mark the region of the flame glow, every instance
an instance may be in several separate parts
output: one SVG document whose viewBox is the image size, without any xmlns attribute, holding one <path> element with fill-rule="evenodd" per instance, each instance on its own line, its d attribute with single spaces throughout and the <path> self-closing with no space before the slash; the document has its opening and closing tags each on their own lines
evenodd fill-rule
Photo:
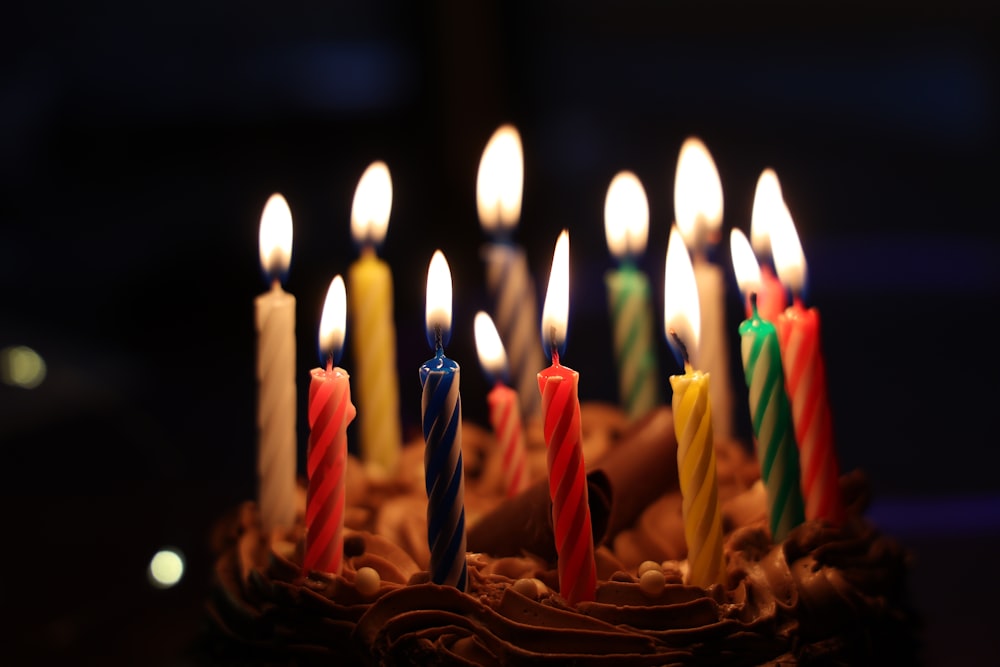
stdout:
<svg viewBox="0 0 1000 667">
<path fill-rule="evenodd" d="M 262 212 L 259 230 L 259 247 L 261 266 L 268 275 L 276 276 L 286 272 L 290 264 L 293 233 L 291 212 L 287 202 L 281 194 L 275 192 L 268 199 Z"/>
<path fill-rule="evenodd" d="M 766 256 L 771 253 L 772 233 L 771 224 L 781 212 L 784 203 L 780 184 L 774 169 L 767 168 L 762 171 L 757 181 L 751 215 L 750 234 L 750 243 L 753 250 L 758 256 Z"/>
<path fill-rule="evenodd" d="M 697 288 L 691 257 L 677 225 L 673 225 L 667 244 L 664 283 L 664 329 L 669 342 L 673 348 L 676 343 L 671 333 L 672 329 L 683 345 L 687 348 L 688 358 L 696 358 L 700 335 L 701 319 Z"/>
<path fill-rule="evenodd" d="M 556 241 L 543 310 L 541 334 L 546 354 L 550 354 L 553 347 L 561 351 L 566 338 L 569 304 L 569 231 L 564 229 Z"/>
<path fill-rule="evenodd" d="M 329 286 L 320 322 L 319 335 L 319 341 L 321 362 L 325 364 L 327 354 L 332 356 L 334 363 L 338 360 L 344 344 L 346 323 L 346 312 L 347 308 L 345 284 L 341 275 L 337 275 L 332 280 Z"/>
<path fill-rule="evenodd" d="M 476 185 L 478 213 L 482 226 L 487 230 L 493 232 L 513 229 L 517 225 L 520 215 L 523 186 L 523 156 L 520 136 L 516 128 L 509 124 L 504 124 L 496 130 L 485 147 L 479 166 Z"/>
<path fill-rule="evenodd" d="M 740 291 L 744 294 L 760 291 L 761 286 L 761 274 L 759 265 L 749 241 L 746 236 L 741 230 L 734 228 L 730 235 L 730 249 L 735 277 Z"/>
<path fill-rule="evenodd" d="M 480 364 L 488 374 L 498 377 L 506 373 L 507 357 L 501 338 L 491 317 L 485 311 L 480 311 L 475 316 L 474 325 L 475 341 Z"/>
<path fill-rule="evenodd" d="M 446 342 L 450 332 L 452 315 L 452 279 L 449 265 L 441 250 L 435 250 L 429 265 L 426 290 L 426 325 L 428 336 L 434 347 L 433 334 L 439 328 L 442 336 L 442 343 Z"/>
<path fill-rule="evenodd" d="M 621 171 L 613 178 L 606 195 L 604 211 L 606 238 L 611 255 L 619 259 L 641 255 L 645 250 L 648 239 L 649 215 L 648 201 L 642 184 L 634 173 L 627 171 Z"/>
<path fill-rule="evenodd" d="M 689 248 L 698 248 L 718 233 L 723 217 L 723 196 L 721 182 L 715 163 L 709 151 L 700 139 L 693 137 L 686 139 L 681 148 L 675 173 L 674 188 L 674 198 L 675 220 L 683 239 Z"/>
<path fill-rule="evenodd" d="M 807 268 L 800 240 L 793 220 L 787 206 L 783 206 L 781 213 L 772 224 L 772 233 L 771 237 L 773 258 L 776 272 L 780 281 L 793 293 L 801 293 L 805 285 L 807 274 Z"/>
<path fill-rule="evenodd" d="M 362 175 L 356 188 L 352 205 L 351 222 L 352 239 L 359 244 L 378 245 L 383 241 L 387 231 L 391 209 L 393 192 L 391 178 L 387 165 L 380 160 L 371 164 Z"/>
</svg>

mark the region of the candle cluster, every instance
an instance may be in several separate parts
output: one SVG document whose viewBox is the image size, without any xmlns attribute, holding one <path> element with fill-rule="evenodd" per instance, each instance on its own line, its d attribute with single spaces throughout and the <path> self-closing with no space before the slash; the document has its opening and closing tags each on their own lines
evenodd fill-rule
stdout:
<svg viewBox="0 0 1000 667">
<path fill-rule="evenodd" d="M 595 545 L 588 498 L 579 394 L 580 373 L 561 364 L 570 314 L 569 231 L 564 229 L 556 242 L 541 318 L 537 316 L 534 287 L 524 251 L 511 241 L 520 213 L 523 172 L 520 138 L 513 126 L 501 126 L 490 140 L 480 163 L 477 185 L 480 224 L 492 237 L 483 254 L 494 313 L 478 312 L 473 325 L 479 362 L 492 387 L 486 399 L 508 499 L 529 488 L 524 422 L 538 415 L 544 440 L 560 594 L 571 604 L 594 600 L 596 587 Z M 781 540 L 806 518 L 841 523 L 843 511 L 816 309 L 804 306 L 805 259 L 775 173 L 767 168 L 757 182 L 749 239 L 736 227 L 730 233 L 732 268 L 747 304 L 747 319 L 738 326 L 750 412 L 773 540 Z M 375 161 L 360 178 L 352 207 L 351 228 L 361 256 L 349 267 L 347 285 L 340 274 L 331 281 L 319 328 L 320 367 L 310 370 L 304 568 L 338 575 L 342 571 L 348 426 L 359 417 L 360 457 L 371 475 L 387 477 L 396 473 L 402 441 L 396 369 L 392 274 L 375 252 L 385 239 L 392 202 L 392 183 L 385 163 Z M 733 437 L 727 346 L 724 270 L 712 259 L 722 220 L 722 188 L 713 159 L 702 142 L 692 136 L 681 147 L 674 182 L 675 220 L 669 230 L 663 285 L 663 334 L 684 372 L 669 376 L 690 584 L 705 587 L 724 582 L 723 535 L 716 476 L 715 442 Z M 460 366 L 444 354 L 452 329 L 452 277 L 442 250 L 434 252 L 427 273 L 425 332 L 434 355 L 419 367 L 431 581 L 464 590 L 468 587 Z M 260 254 L 271 290 L 256 299 L 260 508 L 267 531 L 290 527 L 295 519 L 295 298 L 281 288 L 291 258 L 292 215 L 282 195 L 270 197 L 261 216 Z M 604 214 L 607 245 L 618 266 L 605 275 L 620 399 L 628 419 L 635 421 L 659 405 L 664 394 L 653 339 L 651 289 L 638 263 L 649 238 L 649 209 L 644 188 L 634 172 L 617 172 L 607 191 Z M 360 410 L 352 404 L 350 374 L 337 365 L 350 319 Z"/>
</svg>

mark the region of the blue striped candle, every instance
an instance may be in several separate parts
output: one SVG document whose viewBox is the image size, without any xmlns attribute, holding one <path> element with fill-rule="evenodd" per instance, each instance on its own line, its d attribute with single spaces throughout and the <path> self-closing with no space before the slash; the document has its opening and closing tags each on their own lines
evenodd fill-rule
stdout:
<svg viewBox="0 0 1000 667">
<path fill-rule="evenodd" d="M 454 586 L 463 591 L 467 589 L 466 538 L 464 499 L 464 475 L 461 445 L 461 402 L 459 388 L 460 366 L 443 353 L 450 329 L 452 288 L 450 270 L 442 253 L 438 249 L 431 260 L 427 284 L 427 331 L 436 355 L 421 366 L 419 373 L 423 390 L 421 403 L 422 427 L 425 443 L 425 483 L 428 496 L 427 517 L 431 580 L 435 583 Z"/>
</svg>

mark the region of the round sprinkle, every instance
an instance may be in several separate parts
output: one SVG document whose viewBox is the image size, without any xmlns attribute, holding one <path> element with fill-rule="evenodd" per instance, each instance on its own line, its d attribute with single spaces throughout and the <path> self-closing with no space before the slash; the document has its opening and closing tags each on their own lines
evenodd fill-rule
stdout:
<svg viewBox="0 0 1000 667">
<path fill-rule="evenodd" d="M 665 578 L 662 572 L 657 569 L 653 569 L 645 571 L 640 578 L 639 583 L 640 588 L 647 596 L 657 596 L 663 591 L 665 584 Z"/>
<path fill-rule="evenodd" d="M 381 582 L 380 576 L 376 570 L 370 567 L 362 567 L 356 572 L 355 581 L 355 586 L 360 593 L 365 596 L 370 596 L 375 594 L 379 590 Z"/>
<path fill-rule="evenodd" d="M 638 567 L 637 574 L 640 578 L 646 571 L 653 570 L 657 570 L 662 571 L 661 564 L 655 561 L 647 560 L 641 563 Z"/>
<path fill-rule="evenodd" d="M 539 592 L 539 588 L 536 583 L 536 580 L 531 578 L 520 578 L 512 585 L 515 591 L 525 596 L 533 599 L 537 598 Z"/>
</svg>

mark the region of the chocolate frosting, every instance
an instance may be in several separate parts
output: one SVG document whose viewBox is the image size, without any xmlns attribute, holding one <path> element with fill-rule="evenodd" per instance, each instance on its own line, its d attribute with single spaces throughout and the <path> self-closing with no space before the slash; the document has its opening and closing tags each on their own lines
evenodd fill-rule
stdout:
<svg viewBox="0 0 1000 667">
<path fill-rule="evenodd" d="M 469 592 L 430 583 L 427 570 L 392 537 L 361 528 L 345 528 L 345 565 L 341 576 L 302 571 L 297 551 L 276 549 L 274 538 L 262 536 L 255 505 L 248 501 L 219 523 L 216 583 L 208 606 L 213 623 L 211 651 L 220 664 L 497 665 L 681 665 L 916 664 L 919 622 L 909 605 L 906 586 L 907 552 L 864 520 L 869 485 L 858 471 L 841 478 L 849 519 L 840 527 L 809 521 L 793 531 L 784 543 L 773 544 L 762 516 L 763 495 L 743 466 L 754 464 L 739 451 L 720 450 L 720 484 L 725 490 L 727 584 L 706 589 L 684 585 L 684 557 L 659 564 L 665 579 L 662 589 L 642 585 L 636 566 L 619 553 L 618 545 L 653 544 L 640 533 L 667 525 L 650 512 L 664 512 L 672 490 L 632 510 L 631 524 L 614 514 L 626 480 L 613 468 L 593 466 L 592 473 L 603 478 L 606 507 L 602 544 L 597 549 L 599 581 L 595 600 L 571 606 L 559 594 L 554 558 L 525 539 L 515 549 L 468 553 Z M 382 579 L 375 593 L 357 586 L 358 569 L 373 567 Z M 527 500 L 501 501 L 515 506 Z"/>
</svg>

